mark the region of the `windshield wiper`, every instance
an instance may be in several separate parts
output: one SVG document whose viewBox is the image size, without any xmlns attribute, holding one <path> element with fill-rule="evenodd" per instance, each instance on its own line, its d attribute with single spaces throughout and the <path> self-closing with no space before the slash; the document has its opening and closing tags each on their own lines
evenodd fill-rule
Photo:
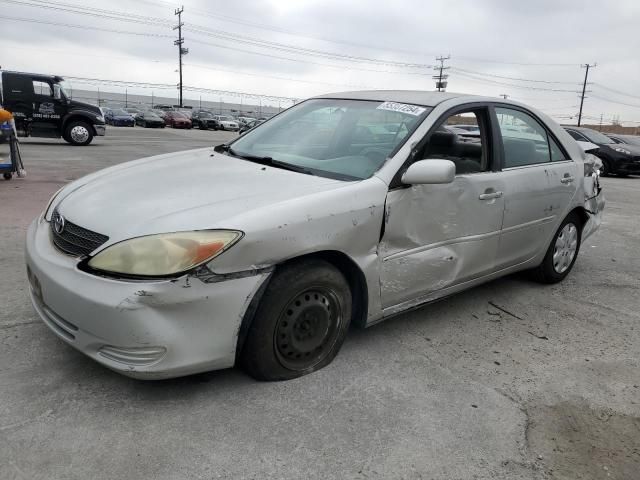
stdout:
<svg viewBox="0 0 640 480">
<path fill-rule="evenodd" d="M 227 144 L 215 146 L 214 151 L 221 153 L 225 152 L 235 157 L 250 161 L 256 163 L 268 166 L 310 175 L 316 175 L 312 170 L 299 166 L 276 160 L 269 156 L 261 156 L 237 152 Z"/>
</svg>

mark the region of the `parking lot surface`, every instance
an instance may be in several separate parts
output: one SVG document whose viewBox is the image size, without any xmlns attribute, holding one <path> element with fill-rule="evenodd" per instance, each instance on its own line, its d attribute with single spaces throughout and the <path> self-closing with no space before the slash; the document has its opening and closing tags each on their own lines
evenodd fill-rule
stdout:
<svg viewBox="0 0 640 480">
<path fill-rule="evenodd" d="M 59 140 L 24 139 L 21 147 L 29 177 L 0 184 L 0 479 L 210 479 L 214 478 L 431 479 L 638 479 L 640 462 L 640 178 L 603 178 L 607 201 L 602 228 L 583 245 L 574 269 L 563 283 L 551 286 L 535 284 L 524 275 L 508 276 L 364 330 L 353 330 L 335 361 L 325 369 L 291 382 L 257 383 L 236 368 L 166 381 L 147 382 L 130 379 L 109 371 L 60 341 L 37 317 L 29 301 L 23 256 L 23 241 L 27 225 L 44 208 L 50 196 L 65 183 L 107 166 L 150 155 L 215 145 L 238 135 L 233 133 L 194 130 L 112 128 L 88 147 L 72 147 Z"/>
</svg>

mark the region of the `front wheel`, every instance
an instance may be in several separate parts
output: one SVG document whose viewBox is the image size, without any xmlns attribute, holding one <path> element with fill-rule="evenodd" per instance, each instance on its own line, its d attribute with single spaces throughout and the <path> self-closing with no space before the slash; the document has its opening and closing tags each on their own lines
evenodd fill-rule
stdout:
<svg viewBox="0 0 640 480">
<path fill-rule="evenodd" d="M 556 283 L 561 281 L 570 273 L 577 258 L 581 243 L 581 237 L 582 223 L 576 213 L 570 213 L 561 224 L 552 240 L 542 263 L 532 272 L 537 280 L 543 283 Z"/>
<path fill-rule="evenodd" d="M 324 260 L 307 260 L 289 264 L 278 269 L 266 289 L 249 330 L 240 358 L 241 364 L 248 373 L 258 380 L 271 381 L 293 379 L 310 373 L 326 366 L 335 358 L 344 340 L 351 320 L 352 310 L 352 295 L 347 281 L 340 271 Z"/>
<path fill-rule="evenodd" d="M 72 145 L 77 146 L 85 146 L 90 144 L 94 136 L 91 128 L 87 123 L 80 121 L 72 121 L 67 125 L 63 138 Z"/>
<path fill-rule="evenodd" d="M 611 168 L 608 161 L 603 159 L 602 160 L 602 166 L 600 170 L 600 175 L 604 177 L 610 176 L 612 172 L 611 173 Z"/>
</svg>

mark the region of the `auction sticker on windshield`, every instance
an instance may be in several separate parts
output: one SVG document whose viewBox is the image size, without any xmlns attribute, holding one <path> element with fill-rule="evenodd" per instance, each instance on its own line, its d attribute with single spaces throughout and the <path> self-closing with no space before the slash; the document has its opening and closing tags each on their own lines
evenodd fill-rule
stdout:
<svg viewBox="0 0 640 480">
<path fill-rule="evenodd" d="M 393 111 L 407 114 L 415 116 L 419 116 L 426 111 L 426 108 L 414 105 L 392 102 L 387 102 L 382 103 L 376 109 Z"/>
</svg>

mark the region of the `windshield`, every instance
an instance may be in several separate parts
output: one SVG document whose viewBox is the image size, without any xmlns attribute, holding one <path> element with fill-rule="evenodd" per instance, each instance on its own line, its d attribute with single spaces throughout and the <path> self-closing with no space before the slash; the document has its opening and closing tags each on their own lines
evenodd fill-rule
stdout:
<svg viewBox="0 0 640 480">
<path fill-rule="evenodd" d="M 63 80 L 54 85 L 54 92 L 55 98 L 61 99 L 62 98 L 67 99 L 71 98 L 68 92 L 71 92 L 71 86 L 67 81 Z"/>
<path fill-rule="evenodd" d="M 183 119 L 187 118 L 183 113 L 177 112 L 172 112 L 172 116 L 175 118 Z"/>
<path fill-rule="evenodd" d="M 113 110 L 113 115 L 118 116 L 125 116 L 129 115 L 129 113 L 123 109 L 115 109 L 117 110 Z"/>
<path fill-rule="evenodd" d="M 369 177 L 383 165 L 387 158 L 407 137 L 429 112 L 431 108 L 389 102 L 328 99 L 312 99 L 296 105 L 273 119 L 251 130 L 231 145 L 233 152 L 239 155 L 270 157 L 279 162 L 305 168 L 317 174 L 337 178 L 364 179 Z"/>
<path fill-rule="evenodd" d="M 598 144 L 611 144 L 615 143 L 614 141 L 605 135 L 599 132 L 592 130 L 584 129 L 579 131 L 588 138 L 592 142 Z"/>
<path fill-rule="evenodd" d="M 226 116 L 218 116 L 218 120 L 223 121 L 232 121 L 232 119 L 230 117 Z"/>
<path fill-rule="evenodd" d="M 152 119 L 156 119 L 160 120 L 160 117 L 154 113 L 152 112 L 146 112 L 145 114 L 144 112 L 144 117 L 147 118 Z"/>
</svg>

